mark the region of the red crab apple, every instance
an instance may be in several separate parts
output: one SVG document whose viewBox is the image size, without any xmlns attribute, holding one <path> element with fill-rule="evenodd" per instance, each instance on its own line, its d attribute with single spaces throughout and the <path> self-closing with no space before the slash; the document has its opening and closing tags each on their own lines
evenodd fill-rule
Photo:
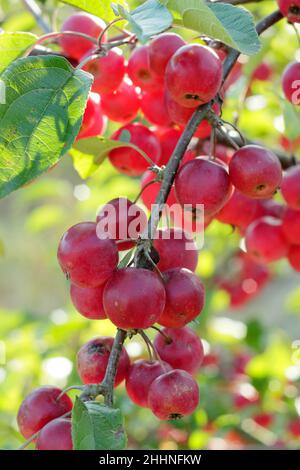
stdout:
<svg viewBox="0 0 300 470">
<path fill-rule="evenodd" d="M 220 211 L 215 215 L 216 219 L 223 223 L 228 224 L 239 227 L 244 229 L 253 221 L 255 214 L 257 210 L 257 200 L 250 198 L 239 191 L 235 189 L 229 199 Z"/>
<path fill-rule="evenodd" d="M 124 79 L 120 86 L 115 90 L 111 92 L 102 95 L 102 107 L 104 112 L 109 119 L 113 121 L 125 124 L 133 120 L 136 116 L 139 110 L 141 101 L 140 100 L 140 96 L 136 87 L 132 83 L 129 79 Z"/>
<path fill-rule="evenodd" d="M 72 401 L 66 394 L 62 394 L 62 390 L 59 388 L 51 386 L 45 386 L 34 390 L 25 398 L 20 407 L 18 412 L 17 419 L 18 424 L 21 434 L 27 439 L 40 430 L 41 428 L 54 419 L 59 417 L 72 410 Z"/>
<path fill-rule="evenodd" d="M 290 207 L 295 210 L 300 210 L 300 165 L 296 165 L 288 169 L 284 175 L 281 187 L 281 190 L 283 197 L 288 205 Z"/>
<path fill-rule="evenodd" d="M 72 435 L 72 429 L 71 420 L 66 418 L 58 418 L 53 420 L 44 426 L 40 432 L 37 439 L 36 446 L 37 450 L 73 450 Z"/>
<path fill-rule="evenodd" d="M 165 306 L 165 290 L 162 282 L 156 273 L 146 269 L 130 268 L 126 268 L 115 271 L 106 285 L 103 296 L 104 308 L 107 315 L 114 325 L 125 330 L 134 329 L 144 329 L 148 328 L 157 322 Z"/>
<path fill-rule="evenodd" d="M 94 79 L 92 86 L 93 91 L 101 94 L 110 93 L 117 89 L 121 85 L 125 72 L 125 60 L 122 51 L 117 48 L 109 50 L 105 56 L 93 59 L 83 66 L 83 70 L 93 75 Z"/>
<path fill-rule="evenodd" d="M 151 170 L 147 170 L 143 175 L 141 179 L 141 189 L 143 189 L 142 193 L 141 198 L 144 204 L 148 210 L 151 210 L 151 206 L 154 204 L 159 191 L 161 186 L 161 182 L 152 182 L 156 177 L 155 173 Z M 174 187 L 172 187 L 167 200 L 167 205 L 171 206 L 178 203 L 175 196 Z"/>
<path fill-rule="evenodd" d="M 162 420 L 175 419 L 192 414 L 198 406 L 199 400 L 199 389 L 197 384 L 191 375 L 182 370 L 172 370 L 160 376 L 153 381 L 150 387 L 148 397 L 148 405 L 156 417 Z"/>
<path fill-rule="evenodd" d="M 68 275 L 72 283 L 82 287 L 96 287 L 106 282 L 116 267 L 118 260 L 118 251 L 116 243 L 112 240 L 108 239 L 99 239 L 96 232 L 96 223 L 92 222 L 84 222 L 73 226 L 65 232 L 59 243 L 58 252 L 58 259 L 63 272 Z"/>
<path fill-rule="evenodd" d="M 171 366 L 163 361 L 139 360 L 132 363 L 130 367 L 128 375 L 126 381 L 126 390 L 129 397 L 134 403 L 140 406 L 147 407 L 148 405 L 148 396 L 149 388 L 152 382 L 159 376 L 171 370 Z"/>
<path fill-rule="evenodd" d="M 159 319 L 158 323 L 166 327 L 173 328 L 179 328 L 184 326 L 196 318 L 201 312 L 204 306 L 205 300 L 205 292 L 203 284 L 198 277 L 192 272 L 186 269 L 180 268 L 176 268 L 165 271 L 163 274 L 165 288 L 166 290 L 166 302 L 164 310 Z"/>
<path fill-rule="evenodd" d="M 162 328 L 162 334 L 160 333 L 155 337 L 154 344 L 161 359 L 170 364 L 174 369 L 178 368 L 186 371 L 192 374 L 198 371 L 203 361 L 204 355 L 203 346 L 201 340 L 193 330 L 186 326 L 181 328 Z"/>
<path fill-rule="evenodd" d="M 290 22 L 294 22 L 299 23 L 300 21 L 300 0 L 277 0 L 278 5 L 281 12 L 287 19 Z"/>
<path fill-rule="evenodd" d="M 103 113 L 102 106 L 102 102 L 99 94 L 91 92 L 90 91 L 80 131 L 77 137 L 79 139 L 101 135 L 105 131 L 107 120 Z"/>
<path fill-rule="evenodd" d="M 284 213 L 283 215 L 282 222 L 282 227 L 284 234 L 286 238 L 290 244 L 299 245 L 300 245 L 300 212 L 298 209 L 297 211 L 290 208 L 287 208 Z"/>
<path fill-rule="evenodd" d="M 178 35 L 174 33 L 165 33 L 158 36 L 151 41 L 148 47 L 149 59 L 149 63 L 151 71 L 155 74 L 160 76 L 164 76 L 167 65 L 169 61 L 173 55 L 178 49 L 186 44 L 184 40 Z"/>
<path fill-rule="evenodd" d="M 300 105 L 300 62 L 294 61 L 287 65 L 283 72 L 282 79 L 282 86 L 285 97 L 290 102 L 294 105 Z M 300 14 L 299 15 L 299 21 L 300 19 Z M 300 7 L 300 3 L 299 1 L 299 6 Z M 300 13 L 300 8 L 299 9 Z"/>
<path fill-rule="evenodd" d="M 114 339 L 110 337 L 99 337 L 91 340 L 84 344 L 78 352 L 77 357 L 77 368 L 79 376 L 84 384 L 91 384 L 100 383 L 104 378 Z M 117 387 L 127 376 L 130 364 L 129 358 L 125 348 L 123 346 L 122 349 L 120 358 L 118 365 L 114 386 Z"/>
<path fill-rule="evenodd" d="M 171 125 L 171 119 L 168 112 L 165 97 L 165 93 L 163 89 L 159 89 L 152 92 L 145 92 L 142 94 L 141 107 L 143 113 L 145 117 L 150 123 L 161 126 L 167 126 Z"/>
<path fill-rule="evenodd" d="M 300 272 L 300 245 L 292 245 L 289 249 L 288 255 L 288 259 L 290 264 L 295 271 Z"/>
<path fill-rule="evenodd" d="M 198 205 L 203 204 L 206 217 L 207 216 L 213 215 L 223 207 L 231 193 L 232 189 L 227 171 L 224 165 L 203 156 L 190 161 L 183 165 L 177 174 L 175 180 L 175 192 L 178 202 L 182 205 L 191 205 L 194 209 Z"/>
<path fill-rule="evenodd" d="M 119 241 L 130 239 L 134 241 L 124 241 L 117 244 L 119 251 L 127 250 L 134 246 L 135 242 L 146 227 L 147 223 L 147 217 L 144 211 L 137 205 L 126 198 L 115 198 L 102 207 L 97 216 L 97 234 L 101 239 L 101 236 L 108 237 L 114 240 Z"/>
<path fill-rule="evenodd" d="M 247 229 L 245 235 L 245 241 L 247 252 L 254 259 L 259 262 L 266 263 L 279 260 L 287 255 L 288 251 L 288 243 L 283 232 L 283 226 L 282 221 L 273 217 L 265 216 L 251 223 Z"/>
<path fill-rule="evenodd" d="M 140 46 L 133 51 L 129 59 L 127 68 L 127 72 L 129 77 L 135 85 L 139 87 L 144 91 L 153 91 L 159 89 L 163 86 L 163 78 L 159 77 L 155 74 L 154 74 L 150 68 L 150 63 L 149 59 L 148 46 Z"/>
<path fill-rule="evenodd" d="M 282 176 L 282 172 L 280 162 L 274 153 L 269 150 L 257 145 L 247 145 L 236 151 L 231 160 L 229 166 L 229 174 L 232 184 L 241 192 L 247 196 L 254 198 L 267 198 L 273 195 L 281 184 Z"/>
<path fill-rule="evenodd" d="M 107 318 L 103 306 L 103 299 L 102 301 L 104 285 L 99 286 L 95 287 L 81 287 L 71 284 L 70 289 L 70 293 L 72 301 L 75 307 L 80 314 L 87 318 L 92 319 L 98 320 Z"/>
<path fill-rule="evenodd" d="M 179 228 L 172 228 L 168 229 L 162 229 L 157 231 L 153 246 L 158 252 L 160 259 L 157 267 L 162 271 L 169 269 L 178 267 L 182 268 L 186 268 L 192 271 L 195 271 L 198 260 L 198 252 L 197 247 L 190 234 L 188 234 Z"/>
<path fill-rule="evenodd" d="M 111 138 L 114 140 L 120 140 L 126 131 L 130 136 L 130 142 L 143 151 L 155 164 L 159 161 L 161 149 L 160 148 L 160 144 L 155 134 L 152 132 L 145 126 L 139 123 L 131 123 L 133 124 L 128 124 L 122 127 L 112 134 Z M 119 147 L 114 149 L 109 152 L 109 159 L 113 166 L 122 173 L 124 173 L 130 176 L 137 176 L 142 174 L 149 167 L 149 163 L 144 158 L 138 151 L 125 145 L 124 147 Z"/>
<path fill-rule="evenodd" d="M 103 20 L 95 16 L 83 12 L 79 12 L 70 16 L 63 24 L 61 29 L 62 33 L 68 31 L 83 33 L 93 38 L 97 39 L 106 26 Z M 82 37 L 74 35 L 62 35 L 59 40 L 61 46 L 65 54 L 75 59 L 79 60 L 95 46 L 92 42 Z M 107 37 L 105 33 L 103 39 L 105 42 Z"/>
<path fill-rule="evenodd" d="M 165 78 L 166 86 L 172 98 L 182 106 L 194 108 L 201 104 L 206 103 L 213 99 L 219 90 L 222 80 L 222 62 L 213 50 L 205 46 L 198 44 L 191 44 L 182 47 L 176 51 L 169 61 L 166 69 Z"/>
</svg>

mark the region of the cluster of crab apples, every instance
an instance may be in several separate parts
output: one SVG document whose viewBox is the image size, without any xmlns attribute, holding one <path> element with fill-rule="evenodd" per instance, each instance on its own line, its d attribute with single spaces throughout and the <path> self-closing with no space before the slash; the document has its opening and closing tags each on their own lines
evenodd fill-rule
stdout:
<svg viewBox="0 0 300 470">
<path fill-rule="evenodd" d="M 198 251 L 193 239 L 175 215 L 174 227 L 159 229 L 153 242 L 156 257 L 149 269 L 130 266 L 119 268 L 119 254 L 135 246 L 146 228 L 147 218 L 144 208 L 125 198 L 119 197 L 107 203 L 99 212 L 95 221 L 79 223 L 66 231 L 59 243 L 58 258 L 60 265 L 70 282 L 71 299 L 78 312 L 92 320 L 109 319 L 116 327 L 132 334 L 154 327 L 158 330 L 153 347 L 156 357 L 131 363 L 125 348 L 121 352 L 114 385 L 118 386 L 124 379 L 128 396 L 137 405 L 150 408 L 158 419 L 171 419 L 191 414 L 199 404 L 199 389 L 193 375 L 198 372 L 204 357 L 202 342 L 188 324 L 201 314 L 205 301 L 205 288 L 196 273 Z M 84 13 L 78 13 L 69 17 L 63 26 L 60 42 L 63 53 L 74 62 L 84 63 L 83 69 L 93 75 L 94 79 L 78 139 L 101 135 L 105 132 L 107 119 L 121 125 L 110 138 L 121 141 L 125 131 L 131 144 L 140 149 L 153 163 L 153 169 L 133 146 L 120 146 L 110 151 L 107 158 L 119 172 L 132 177 L 141 177 L 142 200 L 147 209 L 151 209 L 162 184 L 156 173 L 162 174 L 185 127 L 197 106 L 213 101 L 217 95 L 226 96 L 226 83 L 222 84 L 224 50 L 215 50 L 200 44 L 188 44 L 177 34 L 165 33 L 154 38 L 149 44 L 137 47 L 134 41 L 128 41 L 129 56 L 126 60 L 120 48 L 104 48 L 109 42 L 103 21 Z M 268 263 L 287 257 L 295 271 L 300 271 L 300 166 L 295 165 L 283 173 L 279 159 L 271 150 L 251 144 L 234 150 L 218 143 L 212 147 L 207 140 L 212 130 L 210 123 L 204 119 L 196 131 L 197 145 L 186 150 L 166 204 L 178 204 L 187 218 L 191 218 L 194 232 L 204 230 L 214 220 L 236 227 L 244 238 L 246 250 L 237 252 L 230 261 L 238 268 L 230 279 L 220 274 L 215 284 L 229 292 L 232 306 L 240 306 L 254 296 L 270 278 Z M 37 449 L 72 449 L 70 412 L 73 404 L 67 395 L 55 387 L 43 387 L 32 392 L 21 405 L 18 416 L 20 431 L 26 439 L 36 434 Z M 114 338 L 98 337 L 83 345 L 77 356 L 78 374 L 85 385 L 103 382 Z M 300 76 L 299 63 L 291 63 L 282 77 L 284 94 L 290 101 L 294 101 L 293 84 Z M 82 33 L 100 39 L 100 56 L 85 60 L 94 53 L 90 41 L 83 36 L 73 36 L 64 32 Z M 109 220 L 109 231 L 102 231 L 102 223 L 111 207 L 115 216 Z M 198 224 L 197 208 L 204 205 L 204 224 Z M 238 78 L 241 69 L 239 64 L 229 77 L 232 82 Z M 272 196 L 281 189 L 282 202 L 275 201 Z M 213 109 L 219 116 L 220 106 L 214 103 Z M 129 228 L 133 223 L 136 228 L 133 235 Z"/>
</svg>

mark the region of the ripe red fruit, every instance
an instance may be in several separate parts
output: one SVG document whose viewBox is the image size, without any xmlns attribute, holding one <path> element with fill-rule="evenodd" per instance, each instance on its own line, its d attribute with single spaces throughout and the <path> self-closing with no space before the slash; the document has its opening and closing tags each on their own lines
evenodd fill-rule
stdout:
<svg viewBox="0 0 300 470">
<path fill-rule="evenodd" d="M 267 81 L 271 79 L 273 72 L 272 68 L 268 63 L 264 62 L 262 62 L 256 67 L 252 74 L 251 78 L 252 80 Z"/>
<path fill-rule="evenodd" d="M 160 157 L 160 145 L 158 140 L 154 133 L 149 130 L 146 126 L 138 123 L 133 123 L 122 127 L 115 132 L 111 137 L 114 140 L 119 140 L 125 130 L 130 133 L 130 142 L 142 150 L 155 163 L 157 163 Z M 149 164 L 137 150 L 125 146 L 114 149 L 109 152 L 109 158 L 113 166 L 118 169 L 122 173 L 124 173 L 130 176 L 137 176 L 142 174 L 149 166 Z"/>
<path fill-rule="evenodd" d="M 180 268 L 176 268 L 165 271 L 163 275 L 166 292 L 166 302 L 164 310 L 159 319 L 158 323 L 166 327 L 173 328 L 181 328 L 196 318 L 201 312 L 204 306 L 205 300 L 205 292 L 203 284 L 198 277 L 192 272 L 186 269 Z"/>
<path fill-rule="evenodd" d="M 288 259 L 290 264 L 295 271 L 300 272 L 300 245 L 292 245 L 289 249 L 288 255 Z"/>
<path fill-rule="evenodd" d="M 92 319 L 98 320 L 107 318 L 103 306 L 103 301 L 102 301 L 104 285 L 98 286 L 93 288 L 87 287 L 79 287 L 74 284 L 71 284 L 70 291 L 71 298 L 74 305 L 78 312 L 87 318 Z"/>
<path fill-rule="evenodd" d="M 169 61 L 173 55 L 178 49 L 186 44 L 184 40 L 178 35 L 174 33 L 165 33 L 158 36 L 151 41 L 148 47 L 149 59 L 149 63 L 151 71 L 157 75 L 164 76 L 167 65 Z"/>
<path fill-rule="evenodd" d="M 175 193 L 179 203 L 182 205 L 191 205 L 195 210 L 197 205 L 204 204 L 205 216 L 213 215 L 221 209 L 228 199 L 232 190 L 228 174 L 224 165 L 212 160 L 209 160 L 208 157 L 198 157 L 190 161 L 183 165 L 177 174 L 175 180 Z"/>
<path fill-rule="evenodd" d="M 98 93 L 102 94 L 106 93 L 110 93 L 116 90 L 121 84 L 124 77 L 125 71 L 125 62 L 124 57 L 121 50 L 117 48 L 109 50 L 105 56 L 94 59 L 90 61 L 82 68 L 94 76 L 94 81 L 92 85 L 92 90 Z"/>
<path fill-rule="evenodd" d="M 133 402 L 139 406 L 148 407 L 148 396 L 149 388 L 152 383 L 156 378 L 172 369 L 170 365 L 164 362 L 145 360 L 138 360 L 131 364 L 128 375 L 126 381 L 126 390 L 129 397 Z"/>
<path fill-rule="evenodd" d="M 129 59 L 127 68 L 127 72 L 129 77 L 135 85 L 139 87 L 144 91 L 153 91 L 162 87 L 163 83 L 163 79 L 154 74 L 150 68 L 149 55 L 148 50 L 148 46 L 140 46 L 133 51 Z"/>
<path fill-rule="evenodd" d="M 294 418 L 288 425 L 288 430 L 291 435 L 296 438 L 299 438 L 300 436 L 300 419 L 298 418 Z"/>
<path fill-rule="evenodd" d="M 229 166 L 229 173 L 231 181 L 236 188 L 244 194 L 250 197 L 257 198 L 266 198 L 271 197 L 280 185 L 282 178 L 282 172 L 280 163 L 277 157 L 269 150 L 257 145 L 248 145 L 236 151 L 231 160 Z"/>
<path fill-rule="evenodd" d="M 83 12 L 79 12 L 70 16 L 63 24 L 61 30 L 62 32 L 67 31 L 72 31 L 86 34 L 94 38 L 98 38 L 106 26 L 103 20 L 95 16 Z M 61 46 L 65 54 L 75 59 L 79 60 L 88 52 L 96 46 L 90 41 L 81 37 L 73 35 L 62 35 L 59 40 Z M 105 35 L 103 39 L 106 41 L 107 36 Z"/>
<path fill-rule="evenodd" d="M 157 177 L 154 172 L 148 169 L 143 175 L 141 179 L 141 189 L 145 188 L 142 193 L 141 197 L 144 204 L 148 210 L 151 210 L 151 206 L 155 203 L 156 198 L 161 186 L 161 182 L 155 182 L 148 186 L 147 185 Z M 167 200 L 167 204 L 170 206 L 177 203 L 176 197 L 175 196 L 174 187 L 172 187 Z"/>
<path fill-rule="evenodd" d="M 173 128 L 169 128 L 165 129 L 157 129 L 155 132 L 160 142 L 161 148 L 161 154 L 159 162 L 160 167 L 167 164 L 173 152 L 180 137 L 182 133 L 180 130 Z"/>
<path fill-rule="evenodd" d="M 289 242 L 291 244 L 300 245 L 300 211 L 296 211 L 292 209 L 289 208 L 288 207 L 284 213 L 282 221 L 282 227 L 284 234 L 286 238 Z"/>
<path fill-rule="evenodd" d="M 113 121 L 125 124 L 133 120 L 136 116 L 139 110 L 140 106 L 140 96 L 136 87 L 132 83 L 129 79 L 124 79 L 118 89 L 110 93 L 104 94 L 102 96 L 102 107 L 104 112 L 109 119 Z"/>
<path fill-rule="evenodd" d="M 288 251 L 288 243 L 284 235 L 283 230 L 282 222 L 277 218 L 265 216 L 251 223 L 247 229 L 245 235 L 245 241 L 247 252 L 254 259 L 259 262 L 266 263 L 279 260 L 287 255 Z"/>
<path fill-rule="evenodd" d="M 36 446 L 37 450 L 73 450 L 72 435 L 72 427 L 70 419 L 62 418 L 58 418 L 53 420 L 44 426 L 40 432 L 37 439 Z"/>
<path fill-rule="evenodd" d="M 162 333 L 164 334 L 159 333 L 155 338 L 154 345 L 161 359 L 170 364 L 175 369 L 181 369 L 192 374 L 198 371 L 203 361 L 204 355 L 203 346 L 201 340 L 193 330 L 187 327 L 183 327 L 181 328 L 163 328 Z"/>
<path fill-rule="evenodd" d="M 78 352 L 77 357 L 77 368 L 79 376 L 84 384 L 90 384 L 101 383 L 104 378 L 108 362 L 114 339 L 110 337 L 98 337 L 89 341 L 82 346 Z M 122 345 L 122 349 L 115 379 L 114 387 L 117 387 L 127 376 L 130 364 L 130 360 L 125 348 Z"/>
<path fill-rule="evenodd" d="M 283 197 L 288 205 L 295 210 L 300 210 L 300 165 L 296 165 L 296 166 L 289 168 L 283 176 L 283 180 L 281 186 L 281 190 Z"/>
<path fill-rule="evenodd" d="M 119 251 L 127 250 L 134 246 L 135 242 L 146 227 L 147 223 L 147 217 L 144 211 L 137 205 L 126 198 L 115 198 L 102 207 L 97 216 L 97 234 L 101 239 L 101 236 L 108 237 L 114 240 L 120 241 L 121 240 L 131 239 L 134 241 L 126 241 L 117 244 Z"/>
<path fill-rule="evenodd" d="M 193 44 L 184 46 L 177 50 L 170 60 L 166 69 L 165 80 L 166 86 L 172 98 L 182 106 L 193 108 L 201 104 L 206 103 L 213 99 L 219 90 L 222 80 L 222 62 L 213 50 L 205 46 L 197 44 Z"/>
<path fill-rule="evenodd" d="M 158 252 L 160 259 L 158 265 L 157 265 L 160 271 L 165 271 L 168 269 L 179 267 L 180 268 L 186 268 L 191 271 L 195 271 L 198 260 L 198 252 L 197 247 L 190 234 L 188 234 L 180 228 L 165 228 L 157 231 L 153 246 Z"/>
<path fill-rule="evenodd" d="M 294 22 L 299 23 L 300 21 L 300 0 L 277 0 L 278 5 L 281 12 L 287 19 L 290 22 Z"/>
<path fill-rule="evenodd" d="M 19 429 L 22 435 L 27 439 L 37 432 L 50 421 L 72 410 L 72 401 L 65 393 L 58 399 L 59 396 L 62 392 L 62 390 L 56 387 L 50 386 L 44 386 L 33 391 L 25 398 L 20 407 L 18 412 L 17 419 Z"/>
<path fill-rule="evenodd" d="M 223 207 L 216 215 L 215 218 L 221 222 L 226 224 L 230 224 L 238 227 L 244 230 L 253 220 L 255 216 L 257 209 L 257 200 L 250 198 L 242 193 L 235 189 L 232 194 L 230 198 Z"/>
<path fill-rule="evenodd" d="M 146 269 L 126 268 L 114 272 L 107 284 L 104 290 L 103 300 L 105 312 L 110 320 L 118 327 L 126 330 L 133 329 L 144 329 L 148 328 L 157 322 L 165 306 L 165 290 L 162 282 L 156 273 Z"/>
<path fill-rule="evenodd" d="M 274 217 L 280 219 L 282 219 L 283 215 L 285 211 L 285 207 L 283 204 L 279 203 L 273 199 L 267 199 L 265 200 L 256 200 L 257 204 L 257 209 L 253 220 L 260 218 L 264 216 L 269 216 Z"/>
<path fill-rule="evenodd" d="M 171 125 L 171 120 L 167 108 L 165 97 L 165 93 L 163 89 L 159 89 L 151 92 L 144 92 L 142 96 L 141 105 L 142 112 L 143 112 L 145 117 L 150 123 L 166 127 Z"/>
<path fill-rule="evenodd" d="M 102 240 L 97 237 L 96 230 L 96 224 L 92 222 L 83 222 L 73 226 L 65 232 L 60 241 L 58 249 L 58 260 L 62 269 L 69 277 L 72 282 L 81 287 L 96 287 L 106 282 L 116 267 L 118 262 L 118 251 L 116 243 L 113 240 L 107 239 Z"/>
<path fill-rule="evenodd" d="M 282 86 L 284 94 L 287 100 L 294 105 L 300 105 L 300 62 L 293 62 L 289 63 L 283 72 L 282 79 Z M 299 21 L 300 19 L 300 7 L 299 9 Z M 299 2 L 299 8 L 300 6 L 300 0 Z"/>
<path fill-rule="evenodd" d="M 266 428 L 270 426 L 271 425 L 273 421 L 273 417 L 272 414 L 268 413 L 259 413 L 254 416 L 253 419 L 259 426 L 266 427 Z"/>
<path fill-rule="evenodd" d="M 103 113 L 102 109 L 100 95 L 96 93 L 90 92 L 89 95 L 80 131 L 77 137 L 77 139 L 85 138 L 100 135 L 104 132 L 106 125 L 106 119 Z"/>
<path fill-rule="evenodd" d="M 192 414 L 198 406 L 199 400 L 199 389 L 197 384 L 191 375 L 182 370 L 173 370 L 160 376 L 153 381 L 150 387 L 148 397 L 148 405 L 156 417 L 163 420 L 175 419 Z"/>
</svg>

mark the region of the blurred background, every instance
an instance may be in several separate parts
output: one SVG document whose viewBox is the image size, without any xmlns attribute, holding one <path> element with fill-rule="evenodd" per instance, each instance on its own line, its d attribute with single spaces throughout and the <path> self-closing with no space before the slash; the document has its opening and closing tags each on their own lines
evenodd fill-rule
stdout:
<svg viewBox="0 0 300 470">
<path fill-rule="evenodd" d="M 206 353 L 205 361 L 198 375 L 201 393 L 201 403 L 197 412 L 189 418 L 168 423 L 160 422 L 147 410 L 136 407 L 129 401 L 123 384 L 116 390 L 116 401 L 125 416 L 130 448 L 149 449 L 195 449 L 298 448 L 300 441 L 300 276 L 293 272 L 285 260 L 271 267 L 271 281 L 258 292 L 252 285 L 250 295 L 235 303 L 227 291 L 219 288 L 215 278 L 227 271 L 240 242 L 240 235 L 229 226 L 213 221 L 205 232 L 205 243 L 199 257 L 198 273 L 207 286 L 207 300 L 205 310 L 192 326 L 204 341 Z M 84 181 L 74 167 L 71 156 L 67 154 L 55 168 L 28 186 L 0 201 L 0 448 L 15 449 L 23 442 L 16 426 L 16 414 L 21 401 L 30 390 L 43 384 L 55 384 L 61 387 L 79 383 L 75 362 L 78 349 L 89 339 L 98 335 L 114 335 L 114 327 L 107 321 L 90 321 L 77 314 L 69 299 L 68 284 L 61 272 L 56 259 L 57 246 L 62 233 L 70 226 L 81 221 L 94 219 L 100 205 L 117 196 L 135 198 L 140 188 L 139 180 L 118 174 L 106 160 L 94 175 Z M 299 139 L 280 97 L 280 74 L 287 63 L 295 58 L 300 59 L 300 46 L 293 28 L 283 23 L 264 36 L 262 52 L 243 65 L 243 74 L 228 91 L 224 114 L 226 120 L 238 119 L 239 126 L 248 138 L 255 139 L 289 154 L 299 151 Z M 0 0 L 0 26 L 6 31 L 32 31 L 42 33 L 21 0 Z M 43 1 L 47 18 L 55 18 L 58 27 L 71 10 L 58 1 Z M 132 359 L 148 356 L 141 341 L 135 338 L 125 345 Z M 251 7 L 251 11 L 259 18 L 275 9 L 275 1 L 267 1 Z M 267 79 L 253 78 L 253 73 L 262 61 L 269 66 L 270 73 Z M 110 126 L 107 131 L 108 136 L 116 126 Z"/>
</svg>

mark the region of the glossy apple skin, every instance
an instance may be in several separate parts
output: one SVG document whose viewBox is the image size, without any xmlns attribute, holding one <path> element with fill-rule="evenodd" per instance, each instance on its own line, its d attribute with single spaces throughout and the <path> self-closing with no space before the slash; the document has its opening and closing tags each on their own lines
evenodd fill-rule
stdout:
<svg viewBox="0 0 300 470">
<path fill-rule="evenodd" d="M 37 450 L 73 450 L 72 433 L 72 427 L 71 420 L 66 418 L 57 418 L 47 424 L 40 432 L 37 439 L 36 446 Z"/>
<path fill-rule="evenodd" d="M 281 186 L 281 190 L 283 197 L 290 208 L 300 211 L 300 165 L 296 165 L 288 169 L 284 175 Z"/>
<path fill-rule="evenodd" d="M 158 267 L 162 272 L 168 269 L 179 267 L 188 269 L 191 271 L 195 271 L 198 261 L 198 250 L 196 245 L 190 235 L 180 228 L 171 228 L 169 229 L 164 229 L 158 230 L 153 245 L 158 252 L 160 259 L 158 263 Z"/>
<path fill-rule="evenodd" d="M 155 38 L 151 41 L 148 48 L 149 58 L 149 64 L 151 71 L 155 74 L 160 76 L 164 76 L 167 65 L 169 61 L 174 54 L 178 49 L 186 44 L 184 40 L 178 35 L 174 33 L 163 33 Z"/>
</svg>

